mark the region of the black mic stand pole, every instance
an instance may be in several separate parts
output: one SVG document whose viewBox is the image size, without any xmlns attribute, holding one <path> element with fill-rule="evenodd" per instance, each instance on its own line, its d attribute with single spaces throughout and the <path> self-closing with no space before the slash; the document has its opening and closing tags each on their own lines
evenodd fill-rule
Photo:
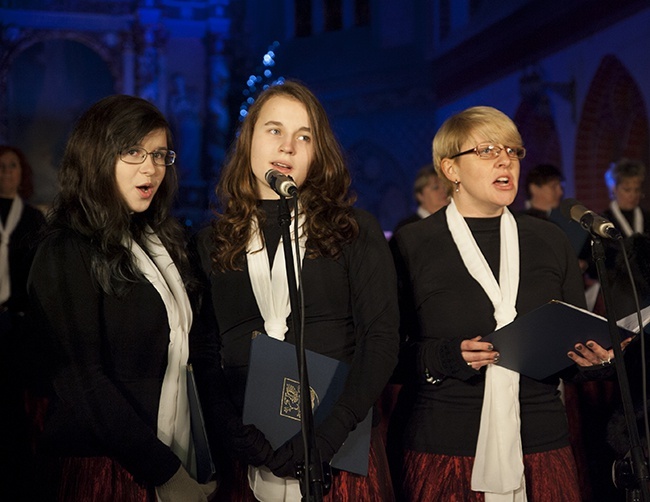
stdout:
<svg viewBox="0 0 650 502">
<path fill-rule="evenodd" d="M 638 500 L 645 502 L 650 502 L 650 492 L 648 488 L 648 469 L 638 430 L 624 357 L 621 345 L 621 336 L 617 324 L 604 261 L 604 247 L 600 237 L 592 233 L 592 255 L 596 264 L 599 279 L 604 300 L 607 320 L 615 358 L 615 367 L 618 379 L 624 413 L 631 448 L 630 452 L 632 473 L 636 481 L 637 487 L 642 497 Z M 622 252 L 626 252 L 623 247 Z"/>
<path fill-rule="evenodd" d="M 301 421 L 303 442 L 305 446 L 305 463 L 303 467 L 296 466 L 296 475 L 300 481 L 302 500 L 309 502 L 319 502 L 323 500 L 323 492 L 324 478 L 320 455 L 316 443 L 310 389 L 306 361 L 305 350 L 300 332 L 300 322 L 301 312 L 291 242 L 290 230 L 291 218 L 286 197 L 280 195 L 279 225 L 280 224 L 284 251 L 292 317 L 292 328 L 295 339 L 300 385 L 300 401 Z M 295 216 L 297 219 L 297 197 L 295 197 Z"/>
</svg>

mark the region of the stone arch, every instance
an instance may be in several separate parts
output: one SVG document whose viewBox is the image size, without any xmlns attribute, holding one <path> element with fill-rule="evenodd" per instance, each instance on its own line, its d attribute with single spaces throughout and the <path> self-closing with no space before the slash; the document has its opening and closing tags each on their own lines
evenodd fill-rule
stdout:
<svg viewBox="0 0 650 502">
<path fill-rule="evenodd" d="M 607 54 L 602 60 L 595 74 L 585 99 L 578 126 L 575 154 L 575 186 L 576 196 L 585 206 L 597 211 L 605 209 L 609 201 L 608 195 L 604 180 L 604 174 L 611 162 L 623 157 L 635 158 L 644 161 L 648 166 L 649 144 L 649 131 L 646 105 L 638 86 L 633 77 L 616 56 Z M 648 193 L 648 184 L 650 177 L 646 177 L 645 192 Z"/>
<path fill-rule="evenodd" d="M 8 100 L 8 79 L 13 66 L 17 58 L 36 44 L 59 40 L 65 40 L 78 43 L 88 48 L 95 53 L 105 62 L 113 80 L 113 88 L 116 93 L 123 87 L 124 66 L 121 55 L 124 45 L 132 46 L 133 42 L 125 34 L 109 33 L 101 37 L 95 34 L 64 30 L 45 30 L 41 31 L 27 30 L 20 30 L 16 28 L 9 34 L 10 43 L 5 43 L 2 49 L 3 54 L 0 58 L 0 95 L 5 99 L 0 99 L 0 141 L 7 142 L 7 131 L 9 126 L 7 122 Z"/>
<path fill-rule="evenodd" d="M 12 47 L 8 49 L 0 61 L 0 82 L 5 83 L 8 72 L 14 60 L 24 51 L 34 44 L 51 40 L 67 40 L 79 43 L 86 46 L 98 54 L 107 64 L 116 83 L 117 90 L 122 77 L 122 62 L 119 56 L 119 48 L 124 41 L 122 36 L 116 33 L 106 34 L 103 39 L 91 34 L 74 31 L 61 30 L 35 31 L 30 30 L 23 33 L 17 34 L 17 38 Z"/>
<path fill-rule="evenodd" d="M 93 102 L 105 95 L 115 93 L 121 84 L 122 63 L 119 54 L 119 35 L 105 34 L 103 38 L 67 31 L 36 31 L 26 30 L 15 37 L 14 42 L 4 54 L 0 64 L 0 105 L 1 113 L 0 140 L 20 147 L 26 154 L 34 168 L 35 193 L 31 202 L 48 206 L 57 191 L 56 173 L 68 133 L 76 117 Z"/>
</svg>

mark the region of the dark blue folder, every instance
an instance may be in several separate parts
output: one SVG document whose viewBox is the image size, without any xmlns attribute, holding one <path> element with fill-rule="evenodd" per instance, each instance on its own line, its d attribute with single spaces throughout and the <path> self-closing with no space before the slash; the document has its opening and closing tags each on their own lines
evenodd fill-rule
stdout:
<svg viewBox="0 0 650 502">
<path fill-rule="evenodd" d="M 200 483 L 207 483 L 215 477 L 216 469 L 212 457 L 208 441 L 203 414 L 199 398 L 193 371 L 191 363 L 186 366 L 187 380 L 187 387 L 190 412 L 192 437 L 195 452 L 197 467 L 197 481 Z"/>
<path fill-rule="evenodd" d="M 292 344 L 274 339 L 264 334 L 259 334 L 252 339 L 243 416 L 243 423 L 256 425 L 266 436 L 273 448 L 277 448 L 301 431 L 300 414 L 300 398 L 296 348 Z M 349 369 L 347 364 L 329 357 L 310 351 L 306 351 L 308 375 L 312 396 L 312 405 L 314 412 L 314 422 L 317 427 L 325 418 L 343 390 Z M 367 416 L 350 434 L 330 463 L 332 467 L 367 476 L 370 439 L 370 432 L 372 424 L 372 409 Z"/>
<path fill-rule="evenodd" d="M 512 322 L 482 338 L 481 341 L 490 341 L 500 355 L 498 365 L 502 366 L 538 380 L 542 380 L 574 364 L 572 360 L 567 356 L 567 352 L 574 349 L 576 343 L 585 343 L 591 339 L 606 348 L 610 348 L 612 344 L 607 320 L 603 317 L 560 301 L 553 300 L 542 306 L 517 318 Z M 621 341 L 635 334 L 620 327 Z"/>
</svg>

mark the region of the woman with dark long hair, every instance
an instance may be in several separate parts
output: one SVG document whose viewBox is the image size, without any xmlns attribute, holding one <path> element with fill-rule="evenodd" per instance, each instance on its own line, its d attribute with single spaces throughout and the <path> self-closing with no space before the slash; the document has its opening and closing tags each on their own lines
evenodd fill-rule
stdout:
<svg viewBox="0 0 650 502">
<path fill-rule="evenodd" d="M 113 501 L 167 501 L 178 500 L 205 501 L 215 488 L 214 484 L 201 485 L 191 478 L 194 462 L 185 372 L 189 349 L 188 333 L 192 324 L 194 289 L 182 228 L 169 212 L 178 183 L 169 125 L 159 110 L 145 99 L 118 94 L 100 100 L 81 116 L 69 138 L 59 172 L 60 190 L 51 213 L 49 232 L 40 246 L 30 274 L 29 290 L 33 305 L 52 346 L 52 378 L 54 397 L 43 437 L 43 448 L 60 459 L 61 471 L 57 492 L 58 500 Z"/>
<path fill-rule="evenodd" d="M 351 365 L 344 389 L 324 421 L 316 427 L 316 442 L 323 462 L 329 462 L 354 428 L 365 418 L 382 391 L 396 363 L 398 317 L 395 275 L 389 248 L 379 225 L 369 213 L 352 208 L 349 173 L 323 107 L 309 89 L 294 81 L 265 89 L 251 107 L 216 188 L 222 210 L 211 227 L 201 232 L 197 238 L 202 267 L 209 282 L 218 335 L 207 348 L 197 351 L 197 357 L 205 357 L 205 361 L 195 363 L 210 433 L 237 461 L 233 486 L 223 492 L 227 500 L 300 500 L 295 465 L 303 459 L 303 443 L 299 434 L 274 451 L 265 437 L 253 424 L 242 425 L 242 413 L 252 334 L 258 331 L 294 344 L 297 336 L 292 327 L 293 312 L 289 303 L 280 228 L 278 223 L 279 197 L 264 177 L 272 169 L 293 179 L 298 188 L 297 207 L 290 207 L 300 226 L 299 241 L 304 303 L 304 347 Z M 327 500 L 391 500 L 393 494 L 380 435 L 373 429 L 367 476 L 334 470 L 332 489 Z"/>
</svg>

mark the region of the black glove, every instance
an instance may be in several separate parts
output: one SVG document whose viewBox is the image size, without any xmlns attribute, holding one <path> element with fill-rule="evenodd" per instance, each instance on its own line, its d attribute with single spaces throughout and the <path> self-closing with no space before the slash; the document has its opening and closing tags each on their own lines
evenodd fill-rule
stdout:
<svg viewBox="0 0 650 502">
<path fill-rule="evenodd" d="M 268 463 L 273 456 L 273 449 L 263 433 L 254 425 L 244 425 L 241 422 L 232 424 L 228 428 L 229 436 L 227 441 L 231 451 L 236 458 L 243 462 L 257 467 Z"/>
<path fill-rule="evenodd" d="M 266 465 L 277 477 L 296 477 L 296 464 L 304 461 L 304 449 L 302 435 L 298 434 L 286 442 L 273 453 L 272 458 Z M 329 464 L 336 451 L 330 444 L 325 437 L 316 433 L 316 446 L 320 452 L 321 462 Z"/>
<path fill-rule="evenodd" d="M 322 463 L 328 464 L 347 438 L 349 432 L 356 427 L 357 421 L 352 413 L 343 406 L 335 406 L 325 420 L 316 428 L 315 433 L 316 446 L 319 451 Z M 302 435 L 298 434 L 281 446 L 274 452 L 271 460 L 266 465 L 277 477 L 296 476 L 295 472 L 296 464 L 304 461 L 304 451 Z"/>
</svg>

